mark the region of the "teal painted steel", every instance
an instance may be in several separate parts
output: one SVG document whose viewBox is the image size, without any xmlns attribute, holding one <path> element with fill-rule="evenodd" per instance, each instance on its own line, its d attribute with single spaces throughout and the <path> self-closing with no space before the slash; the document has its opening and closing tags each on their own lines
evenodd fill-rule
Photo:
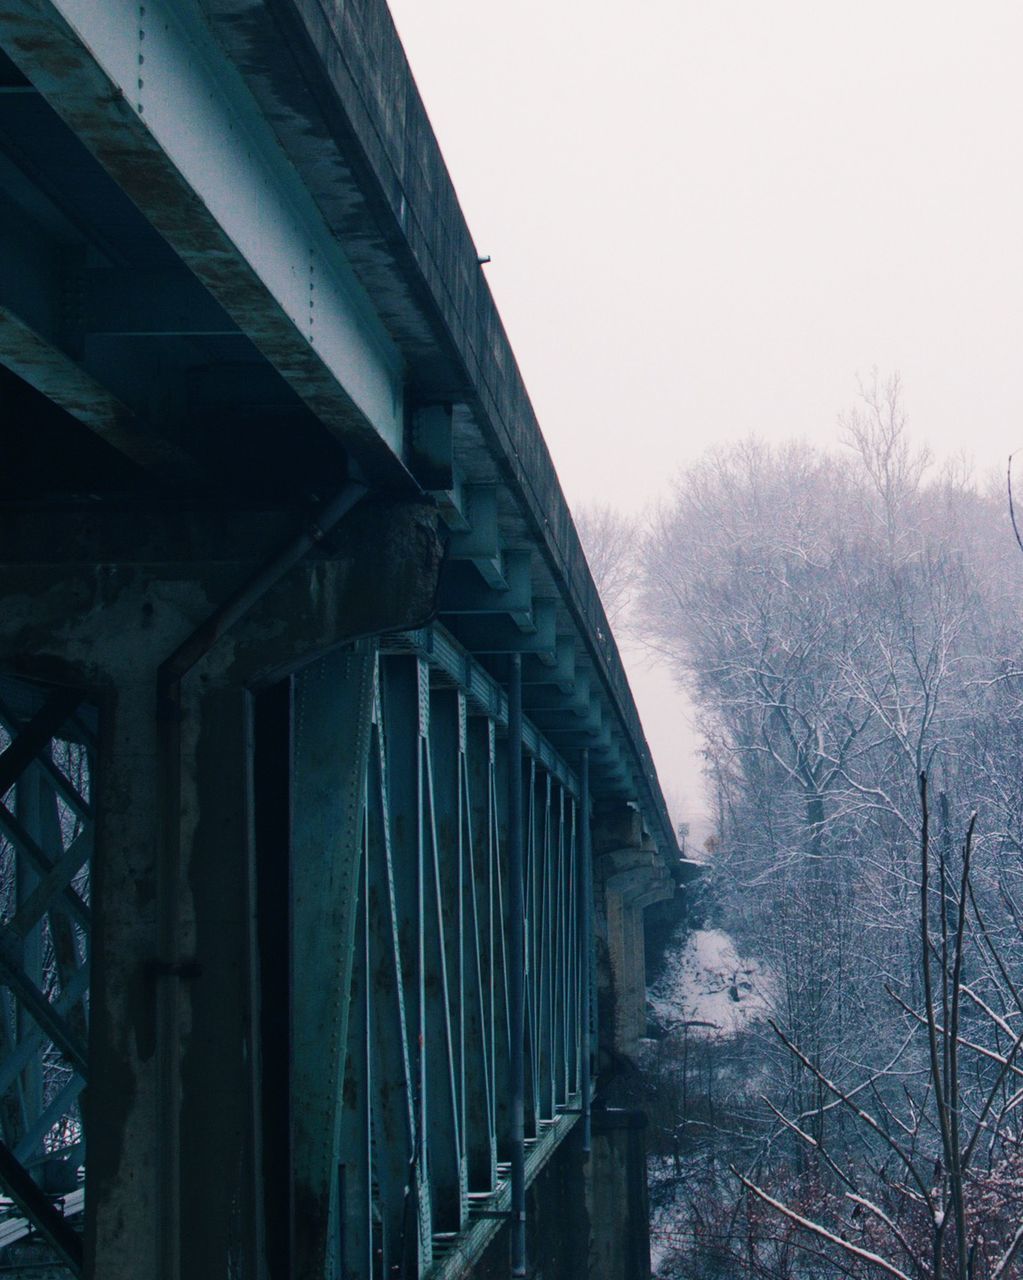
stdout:
<svg viewBox="0 0 1023 1280">
<path fill-rule="evenodd" d="M 66 1180 L 61 1190 L 72 1191 L 87 1151 L 79 1101 L 87 1080 L 89 966 L 91 943 L 90 883 L 93 842 L 94 734 L 85 722 L 92 716 L 63 690 L 45 692 L 38 686 L 5 679 L 0 694 L 0 773 L 4 774 L 4 802 L 0 809 L 0 1059 L 0 1135 L 12 1170 L 33 1169 L 45 1187 L 58 1173 Z"/>
<path fill-rule="evenodd" d="M 32 3 L 16 0 L 0 12 L 0 41 L 51 106 L 85 142 L 238 325 L 327 424 L 348 432 L 354 412 L 361 432 L 398 464 L 403 448 L 403 368 L 401 356 L 356 275 L 334 231 L 288 160 L 236 67 L 221 47 L 198 0 L 106 0 L 57 0 Z M 140 75 L 140 46 L 145 41 L 145 72 Z"/>
<path fill-rule="evenodd" d="M 354 1280 L 437 1273 L 491 1236 L 478 1225 L 507 1200 L 515 1151 L 514 1070 L 516 1042 L 526 1051 L 527 1121 L 521 1168 L 525 1170 L 536 1142 L 559 1141 L 558 1116 L 566 1111 L 564 1133 L 578 1109 L 583 1023 L 579 1013 L 580 945 L 575 780 L 564 760 L 549 771 L 550 746 L 535 754 L 524 736 L 517 761 L 502 727 L 510 704 L 482 686 L 476 672 L 436 657 L 445 648 L 443 633 L 419 634 L 412 653 L 384 645 L 377 660 L 365 782 L 346 1069 L 341 1088 L 342 1112 L 334 1267 Z M 510 856 L 508 784 L 519 786 L 525 806 L 518 894 Z M 516 986 L 524 993 L 516 1036 Z"/>
<path fill-rule="evenodd" d="M 363 801 L 369 749 L 376 662 L 376 646 L 368 643 L 323 657 L 295 675 L 292 781 L 293 808 L 291 847 L 293 1164 L 297 1274 L 325 1274 L 336 1233 L 330 1226 L 339 1157 L 341 1115 L 340 1102 L 346 1055 L 359 880 L 363 861 Z"/>
<path fill-rule="evenodd" d="M 594 1048 L 596 1043 L 595 986 L 593 978 L 592 917 L 592 857 L 590 823 L 590 766 L 589 751 L 582 752 L 581 839 L 580 859 L 581 863 L 579 911 L 581 926 L 579 1001 L 580 1044 L 581 1064 L 580 1077 L 583 1113 L 583 1150 L 588 1153 L 591 1148 L 591 1084 Z"/>
</svg>

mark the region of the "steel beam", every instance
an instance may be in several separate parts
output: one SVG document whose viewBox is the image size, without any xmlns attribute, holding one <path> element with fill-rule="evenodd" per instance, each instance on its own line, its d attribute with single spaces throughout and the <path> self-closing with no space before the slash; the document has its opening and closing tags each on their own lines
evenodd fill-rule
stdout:
<svg viewBox="0 0 1023 1280">
<path fill-rule="evenodd" d="M 4 1142 L 0 1141 L 0 1181 L 9 1195 L 47 1241 L 57 1252 L 65 1266 L 77 1277 L 83 1273 L 84 1257 L 81 1238 L 38 1187 Z"/>
<path fill-rule="evenodd" d="M 525 1064 L 526 1011 L 525 974 L 527 941 L 526 914 L 526 869 L 523 833 L 523 803 L 521 705 L 521 661 L 517 655 L 512 658 L 509 687 L 508 850 L 509 896 L 508 900 L 510 1041 L 511 1133 L 511 1259 L 513 1277 L 524 1277 L 526 1273 L 525 1202 Z"/>
<path fill-rule="evenodd" d="M 533 602 L 533 619 L 535 632 L 526 634 L 513 621 L 497 616 L 488 618 L 470 617 L 460 618 L 457 623 L 457 634 L 468 649 L 475 653 L 486 654 L 533 654 L 543 662 L 554 665 L 557 654 L 556 621 L 557 609 L 555 600 L 538 599 Z"/>
<path fill-rule="evenodd" d="M 438 610 L 441 615 L 463 616 L 505 614 L 524 632 L 534 632 L 531 568 L 532 554 L 528 551 L 506 551 L 500 555 L 505 586 L 495 590 L 481 580 L 478 570 L 473 565 L 456 562 L 449 563 L 441 579 L 438 601 Z"/>
<path fill-rule="evenodd" d="M 148 0 L 143 8 L 132 0 L 11 0 L 0 12 L 0 43 L 36 88 L 90 150 L 245 333 L 326 426 L 368 465 L 397 480 L 404 476 L 402 361 L 317 206 L 287 159 L 239 73 L 213 35 L 196 0 Z"/>
<path fill-rule="evenodd" d="M 399 943 L 399 960 L 403 977 L 404 1023 L 410 1054 L 409 1096 L 413 1110 L 414 1154 L 410 1168 L 416 1195 L 414 1207 L 421 1266 L 429 1264 L 432 1248 L 432 1148 L 429 1122 L 431 1113 L 428 1024 L 426 973 L 426 913 L 428 909 L 427 878 L 433 873 L 428 853 L 423 797 L 426 788 L 425 763 L 429 715 L 428 676 L 421 658 L 395 657 L 381 663 L 381 699 L 388 785 L 386 817 L 389 829 L 395 891 L 396 937 Z"/>
<path fill-rule="evenodd" d="M 463 1048 L 464 986 L 462 946 L 464 927 L 463 887 L 466 829 L 462 782 L 465 766 L 464 694 L 446 689 L 425 690 L 430 709 L 426 724 L 427 747 L 424 759 L 425 908 L 424 916 L 426 980 L 430 992 L 427 1021 L 427 1062 L 430 1096 L 429 1126 L 435 1231 L 460 1231 L 465 1223 L 467 1189 L 462 1121 L 465 1080 Z"/>
<path fill-rule="evenodd" d="M 486 583 L 494 590 L 501 590 L 507 586 L 501 554 L 501 538 L 498 524 L 497 489 L 491 485 L 466 485 L 463 491 L 464 515 L 469 527 L 466 531 L 454 533 L 449 541 L 448 556 L 454 561 L 468 561 L 474 564 Z"/>
<path fill-rule="evenodd" d="M 30 326 L 8 307 L 0 305 L 0 362 L 98 436 L 138 465 L 170 481 L 189 482 L 195 479 L 195 464 L 169 442 L 142 430 L 132 410 L 49 340 Z"/>
<path fill-rule="evenodd" d="M 376 660 L 375 648 L 369 643 L 324 657 L 295 676 L 292 837 L 292 1086 L 296 1277 L 309 1280 L 326 1275 L 335 1240 L 329 1225 L 334 1215 L 341 1121 L 340 1102 L 346 1053 L 359 876 L 363 841 L 363 800 L 370 739 Z"/>
<path fill-rule="evenodd" d="M 504 980 L 504 970 L 497 953 L 503 946 L 503 922 L 496 916 L 497 896 L 495 879 L 497 850 L 494 773 L 496 735 L 493 720 L 475 716 L 467 724 L 467 765 L 464 781 L 467 834 L 466 874 L 463 887 L 464 917 L 463 963 L 465 975 L 464 1000 L 465 1091 L 463 1113 L 469 1191 L 490 1192 L 495 1188 L 497 1173 L 495 1082 L 494 1068 L 497 1037 L 495 996 L 497 983 Z"/>
<path fill-rule="evenodd" d="M 403 958 L 399 929 L 402 920 L 397 898 L 398 871 L 407 880 L 407 868 L 396 866 L 390 780 L 391 746 L 385 743 L 384 706 L 378 677 L 374 711 L 374 740 L 367 779 L 366 890 L 368 896 L 366 972 L 369 985 L 365 1077 L 371 1080 L 373 1149 L 367 1147 L 361 1157 L 366 1173 L 346 1159 L 346 1170 L 360 1185 L 374 1167 L 379 1185 L 379 1200 L 374 1210 L 380 1222 L 381 1274 L 392 1274 L 395 1267 L 405 1276 L 417 1277 L 429 1266 L 432 1256 L 430 1190 L 427 1184 L 416 1076 L 420 1060 L 417 1042 L 412 1039 L 410 1018 L 418 1016 L 418 993 L 409 991 L 408 983 L 415 980 L 416 968 L 409 969 Z M 358 1064 L 359 1040 L 354 1035 L 352 1061 Z M 346 1081 L 345 1100 L 348 1108 L 351 1092 Z M 357 1086 L 353 1102 L 359 1102 Z"/>
<path fill-rule="evenodd" d="M 240 337 L 240 330 L 206 288 L 187 270 L 147 270 L 134 267 L 89 268 L 71 274 L 66 287 L 77 296 L 79 310 L 79 336 L 133 337 Z"/>
<path fill-rule="evenodd" d="M 578 879 L 579 902 L 578 906 L 581 942 L 580 952 L 581 960 L 579 988 L 581 1039 L 580 1073 L 583 1116 L 583 1151 L 590 1153 L 592 1132 L 591 1111 L 592 1092 L 591 1079 L 593 1047 L 596 1038 L 593 991 L 593 891 L 592 887 L 593 861 L 591 838 L 591 805 L 588 751 L 583 750 L 581 763 L 580 839 L 580 875 Z"/>
</svg>

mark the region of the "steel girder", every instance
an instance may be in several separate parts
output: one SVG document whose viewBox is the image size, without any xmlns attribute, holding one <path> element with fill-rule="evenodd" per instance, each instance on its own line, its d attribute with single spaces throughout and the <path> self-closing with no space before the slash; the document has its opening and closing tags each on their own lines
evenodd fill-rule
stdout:
<svg viewBox="0 0 1023 1280">
<path fill-rule="evenodd" d="M 341 245 L 287 158 L 238 70 L 216 39 L 198 0 L 107 0 L 11 0 L 0 13 L 0 43 L 55 111 L 88 147 L 230 317 L 330 430 L 365 460 L 393 477 L 402 477 L 404 394 L 401 358 L 360 285 Z M 0 355 L 21 376 L 70 409 L 87 425 L 136 452 L 127 422 L 131 415 L 29 318 L 0 300 L 0 336 L 9 339 Z"/>
</svg>

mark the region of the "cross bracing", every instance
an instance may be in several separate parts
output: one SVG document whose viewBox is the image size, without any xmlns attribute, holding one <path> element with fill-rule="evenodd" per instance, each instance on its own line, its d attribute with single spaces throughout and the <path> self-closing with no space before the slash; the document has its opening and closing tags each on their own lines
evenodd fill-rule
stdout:
<svg viewBox="0 0 1023 1280">
<path fill-rule="evenodd" d="M 73 1263 L 81 1266 L 81 1242 L 40 1188 L 65 1194 L 75 1192 L 85 1160 L 85 1138 L 79 1098 L 88 1081 L 88 1005 L 91 920 L 89 882 L 94 839 L 92 794 L 96 729 L 94 714 L 79 695 L 7 679 L 0 682 L 0 1062 L 0 1179 L 14 1206 Z M 11 1243 L 18 1235 L 10 1230 L 4 1240 Z"/>
<path fill-rule="evenodd" d="M 324 973 L 324 939 L 304 934 L 303 891 L 323 893 L 323 879 L 311 865 L 327 855 L 299 807 L 330 773 L 344 787 L 346 760 L 323 758 L 324 744 L 343 741 L 323 723 L 325 681 L 362 725 L 351 737 L 360 742 L 358 800 L 343 836 L 330 839 L 337 880 L 347 889 L 351 948 L 339 938 L 340 987 L 351 992 L 347 1010 L 334 997 L 333 1014 L 292 1007 L 293 1090 L 330 1094 L 324 1108 L 336 1116 L 334 1142 L 318 1127 L 294 1134 L 297 1179 L 319 1159 L 337 1171 L 324 1260 L 328 1275 L 453 1274 L 477 1256 L 509 1214 L 511 1013 L 509 999 L 508 769 L 508 694 L 436 626 L 328 657 L 292 678 L 295 914 L 292 964 Z M 88 1161 L 77 1097 L 88 1080 L 88 876 L 93 834 L 91 788 L 98 725 L 79 695 L 7 678 L 0 693 L 0 783 L 7 787 L 0 813 L 4 930 L 1 1082 L 3 1145 L 28 1171 L 41 1165 L 72 1179 L 58 1191 L 68 1194 Z M 585 1109 L 583 1060 L 593 1045 L 592 1010 L 584 1009 L 584 886 L 580 866 L 578 778 L 528 721 L 522 736 L 524 839 L 523 983 L 526 1060 L 525 1131 L 529 1175 L 539 1169 Z M 20 1207 L 37 1231 L 54 1230 L 43 1196 Z M 56 1245 L 74 1270 L 82 1257 L 72 1231 L 62 1233 Z M 320 985 L 291 995 L 295 1006 L 321 998 Z M 303 1045 L 303 1030 L 314 1017 L 318 1038 Z M 324 1031 L 335 1039 L 333 1058 L 324 1055 Z M 13 1244 L 24 1232 L 11 1229 L 2 1239 Z"/>
<path fill-rule="evenodd" d="M 354 944 L 341 952 L 340 989 L 352 994 L 327 1013 L 320 992 L 293 989 L 293 1088 L 305 1096 L 324 1087 L 323 1026 L 337 1027 L 339 1093 L 322 1104 L 336 1126 L 295 1126 L 297 1230 L 307 1242 L 320 1239 L 328 1274 L 363 1276 L 450 1274 L 468 1265 L 509 1217 L 513 1093 L 510 1077 L 513 1046 L 515 929 L 519 930 L 520 984 L 526 1067 L 523 1101 L 529 1174 L 538 1169 L 586 1110 L 584 1061 L 594 1045 L 583 918 L 588 909 L 580 861 L 578 779 L 535 729 L 523 735 L 523 911 L 514 919 L 507 845 L 509 795 L 507 694 L 469 663 L 441 628 L 432 628 L 328 658 L 295 677 L 291 694 L 294 741 L 295 971 L 322 966 L 322 946 L 302 931 L 318 918 L 322 903 L 309 904 L 307 920 L 301 919 L 304 877 L 324 850 L 307 845 L 301 803 L 322 783 L 325 685 L 347 687 L 351 712 L 361 716 L 361 817 L 334 846 L 349 891 L 341 930 Z M 337 1169 L 331 1204 L 308 1211 L 303 1172 L 312 1191 L 317 1163 Z M 315 1043 L 303 1044 L 303 1027 L 318 1029 Z"/>
</svg>

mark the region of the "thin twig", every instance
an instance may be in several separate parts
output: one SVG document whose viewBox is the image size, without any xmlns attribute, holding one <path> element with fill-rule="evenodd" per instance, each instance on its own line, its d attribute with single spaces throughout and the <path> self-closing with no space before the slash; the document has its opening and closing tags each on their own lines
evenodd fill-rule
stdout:
<svg viewBox="0 0 1023 1280">
<path fill-rule="evenodd" d="M 1023 1223 L 1020 1224 L 1008 1248 L 991 1274 L 991 1280 L 999 1280 L 1013 1260 L 1023 1241 Z"/>
<path fill-rule="evenodd" d="M 843 1240 L 815 1222 L 802 1216 L 781 1202 L 773 1198 L 730 1165 L 729 1170 L 751 1193 L 793 1222 L 855 1257 L 879 1267 L 897 1280 L 912 1280 L 904 1272 L 880 1256 Z"/>
<path fill-rule="evenodd" d="M 772 1019 L 767 1019 L 769 1025 L 785 1046 L 824 1087 L 846 1105 L 861 1121 L 884 1141 L 900 1161 L 928 1203 L 928 1189 L 910 1158 L 872 1115 L 863 1110 L 850 1100 L 847 1094 L 821 1072 L 793 1042 L 789 1040 Z"/>
<path fill-rule="evenodd" d="M 1013 529 L 1017 542 L 1020 548 L 1023 552 L 1023 543 L 1017 523 L 1014 508 L 1012 488 L 1012 461 L 1015 454 L 1009 454 L 1007 469 L 1007 479 L 1009 510 Z"/>
<path fill-rule="evenodd" d="M 846 1197 L 869 1211 L 885 1224 L 897 1240 L 922 1276 L 926 1276 L 927 1267 L 919 1258 L 895 1222 L 877 1206 L 863 1197 L 855 1194 L 846 1193 Z"/>
<path fill-rule="evenodd" d="M 857 1192 L 857 1187 L 854 1181 L 841 1169 L 830 1155 L 822 1143 L 800 1128 L 790 1120 L 765 1096 L 761 1095 L 761 1100 L 775 1115 L 782 1125 L 790 1129 L 801 1139 L 817 1152 L 836 1176 L 853 1192 Z"/>
</svg>

